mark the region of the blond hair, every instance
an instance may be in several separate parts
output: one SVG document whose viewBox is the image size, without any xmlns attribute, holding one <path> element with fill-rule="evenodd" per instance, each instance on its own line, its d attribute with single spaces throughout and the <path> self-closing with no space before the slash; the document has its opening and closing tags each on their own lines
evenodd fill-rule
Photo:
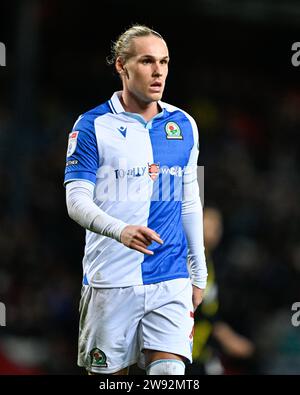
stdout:
<svg viewBox="0 0 300 395">
<path fill-rule="evenodd" d="M 143 37 L 153 35 L 163 39 L 163 37 L 157 32 L 147 26 L 143 25 L 136 24 L 131 27 L 121 34 L 115 42 L 113 42 L 111 49 L 111 55 L 107 59 L 107 63 L 110 65 L 115 64 L 116 58 L 121 57 L 124 63 L 133 55 L 132 49 L 131 48 L 132 40 L 137 37 Z"/>
</svg>

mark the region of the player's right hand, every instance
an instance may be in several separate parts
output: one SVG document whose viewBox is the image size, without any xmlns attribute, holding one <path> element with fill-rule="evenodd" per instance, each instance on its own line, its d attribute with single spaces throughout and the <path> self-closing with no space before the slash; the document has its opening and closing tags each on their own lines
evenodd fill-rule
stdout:
<svg viewBox="0 0 300 395">
<path fill-rule="evenodd" d="M 127 225 L 121 233 L 121 242 L 127 247 L 148 255 L 153 255 L 154 252 L 146 248 L 154 241 L 160 244 L 163 244 L 163 240 L 159 237 L 161 236 L 153 230 L 149 228 L 144 226 L 132 225 Z"/>
</svg>

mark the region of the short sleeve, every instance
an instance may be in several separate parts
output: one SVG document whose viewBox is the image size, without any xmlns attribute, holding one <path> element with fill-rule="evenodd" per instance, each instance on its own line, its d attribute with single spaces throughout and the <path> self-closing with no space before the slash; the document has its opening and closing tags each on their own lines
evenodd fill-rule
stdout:
<svg viewBox="0 0 300 395">
<path fill-rule="evenodd" d="M 189 116 L 193 132 L 193 145 L 191 150 L 189 159 L 188 164 L 185 169 L 183 180 L 183 207 L 185 210 L 191 212 L 200 210 L 200 194 L 197 176 L 197 164 L 199 153 L 199 142 L 198 129 L 196 124 L 193 118 Z"/>
<path fill-rule="evenodd" d="M 93 120 L 91 120 L 83 116 L 75 124 L 72 131 L 69 135 L 68 145 L 66 157 L 66 162 L 64 184 L 76 180 L 85 180 L 95 184 L 96 180 L 96 174 L 99 167 L 99 158 L 98 149 Z"/>
</svg>

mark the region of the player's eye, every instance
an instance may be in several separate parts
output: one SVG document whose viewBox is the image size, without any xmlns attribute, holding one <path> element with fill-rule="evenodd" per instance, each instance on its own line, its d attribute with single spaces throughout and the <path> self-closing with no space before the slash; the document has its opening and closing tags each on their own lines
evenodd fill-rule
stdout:
<svg viewBox="0 0 300 395">
<path fill-rule="evenodd" d="M 151 63 L 151 60 L 149 59 L 143 59 L 142 62 L 142 64 L 146 65 L 147 64 Z"/>
</svg>

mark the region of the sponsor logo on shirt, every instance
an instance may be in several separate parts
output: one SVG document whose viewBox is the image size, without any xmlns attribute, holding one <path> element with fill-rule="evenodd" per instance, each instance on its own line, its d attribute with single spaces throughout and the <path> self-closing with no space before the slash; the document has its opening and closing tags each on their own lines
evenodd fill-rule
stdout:
<svg viewBox="0 0 300 395">
<path fill-rule="evenodd" d="M 116 177 L 116 179 L 127 177 L 130 178 L 144 176 L 146 171 L 146 167 L 138 166 L 130 169 L 116 169 L 114 170 Z"/>
<path fill-rule="evenodd" d="M 69 166 L 78 164 L 78 160 L 70 160 L 66 162 L 66 166 Z"/>
<path fill-rule="evenodd" d="M 130 169 L 122 169 L 122 168 L 114 170 L 116 179 L 125 178 L 125 177 L 130 178 L 143 176 L 146 174 L 146 170 L 148 170 L 148 174 L 153 181 L 155 181 L 160 173 L 163 175 L 168 175 L 178 177 L 183 177 L 185 169 L 180 166 L 174 166 L 170 167 L 164 166 L 162 167 L 157 163 L 148 164 L 148 168 L 141 166 L 134 167 Z M 68 161 L 69 165 L 74 164 L 75 161 Z"/>
<path fill-rule="evenodd" d="M 169 168 L 164 166 L 165 167 L 161 167 L 160 171 L 162 175 L 167 174 L 168 174 L 172 176 L 182 177 L 184 174 L 185 169 L 180 166 L 173 166 Z"/>
<path fill-rule="evenodd" d="M 148 173 L 151 179 L 154 181 L 156 180 L 159 174 L 159 166 L 160 168 L 159 164 L 154 164 L 156 163 L 150 164 L 148 162 Z"/>
</svg>

